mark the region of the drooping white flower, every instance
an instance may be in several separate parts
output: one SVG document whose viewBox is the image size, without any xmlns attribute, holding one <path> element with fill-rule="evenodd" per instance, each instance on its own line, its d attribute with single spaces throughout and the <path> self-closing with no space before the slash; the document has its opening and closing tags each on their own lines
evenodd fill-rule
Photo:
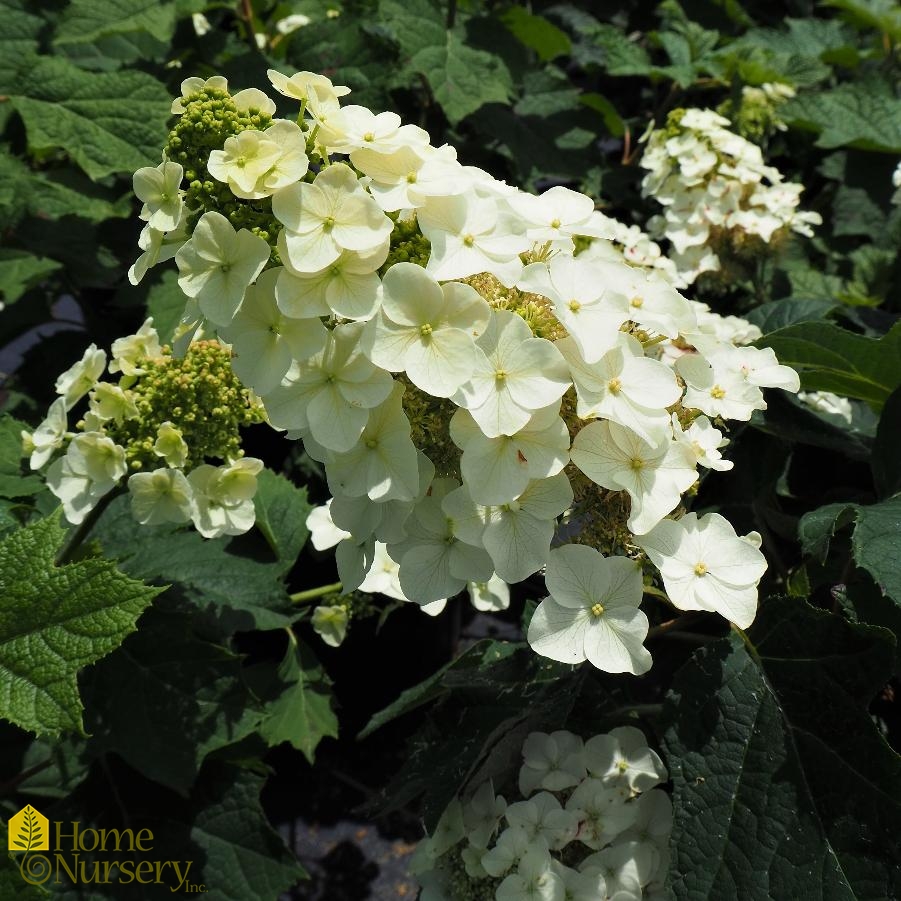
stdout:
<svg viewBox="0 0 901 901">
<path fill-rule="evenodd" d="M 571 453 L 572 462 L 594 482 L 610 490 L 626 490 L 631 498 L 631 511 L 627 523 L 630 530 L 639 535 L 647 532 L 678 505 L 681 496 L 697 479 L 694 454 L 684 445 L 665 436 L 659 443 L 650 444 L 630 429 L 613 422 L 591 422 L 575 436 Z"/>
<path fill-rule="evenodd" d="M 347 607 L 340 605 L 319 605 L 312 614 L 311 623 L 314 630 L 326 644 L 332 647 L 337 647 L 342 644 L 346 636 L 349 619 Z"/>
<path fill-rule="evenodd" d="M 165 160 L 158 167 L 140 167 L 133 176 L 134 193 L 144 204 L 141 215 L 151 228 L 164 232 L 171 232 L 178 226 L 184 206 L 180 187 L 183 176 L 183 167 L 177 163 Z"/>
<path fill-rule="evenodd" d="M 67 409 L 64 397 L 59 397 L 50 405 L 46 417 L 31 435 L 23 431 L 23 437 L 28 435 L 28 446 L 30 450 L 29 466 L 33 471 L 42 468 L 52 456 L 54 451 L 62 447 L 67 429 Z"/>
<path fill-rule="evenodd" d="M 534 337 L 525 321 L 514 313 L 502 310 L 493 310 L 488 326 L 475 343 L 480 352 L 472 376 L 453 397 L 454 402 L 468 410 L 486 436 L 513 435 L 526 425 L 534 412 L 557 401 L 571 384 L 567 365 L 557 348 L 546 339 Z"/>
<path fill-rule="evenodd" d="M 270 256 L 270 247 L 263 239 L 243 228 L 237 232 L 224 216 L 216 212 L 207 212 L 200 218 L 190 240 L 174 255 L 180 272 L 178 283 L 187 296 L 196 299 L 203 315 L 217 325 L 224 326 L 231 322 L 249 285 L 257 278 Z"/>
<path fill-rule="evenodd" d="M 700 610 L 718 613 L 741 628 L 748 628 L 755 618 L 757 603 L 757 584 L 766 569 L 766 560 L 759 550 L 761 536 L 754 531 L 743 537 L 737 536 L 731 524 L 719 514 L 711 513 L 699 518 L 696 513 L 688 513 L 678 521 L 664 520 L 647 534 L 640 537 L 638 542 L 661 573 L 668 596 L 676 607 L 683 610 Z"/>
<path fill-rule="evenodd" d="M 283 315 L 276 302 L 276 287 L 281 270 L 277 268 L 261 273 L 255 284 L 249 287 L 230 325 L 220 331 L 221 337 L 233 346 L 232 368 L 244 384 L 264 396 L 280 384 L 294 360 L 305 360 L 322 351 L 326 343 L 327 331 L 319 321 L 293 319 Z"/>
<path fill-rule="evenodd" d="M 551 551 L 547 565 L 546 582 L 550 595 L 538 605 L 529 627 L 528 642 L 537 653 L 565 663 L 579 663 L 587 659 L 596 667 L 608 672 L 628 672 L 639 675 L 651 668 L 651 656 L 643 646 L 648 630 L 647 617 L 638 609 L 642 596 L 641 570 L 632 560 L 620 557 L 605 558 L 590 547 L 579 545 L 568 545 Z"/>
<path fill-rule="evenodd" d="M 389 396 L 395 383 L 389 374 L 375 367 L 363 354 L 359 346 L 363 323 L 345 323 L 328 332 L 323 350 L 304 361 L 302 367 L 292 369 L 285 385 L 275 388 L 262 399 L 273 427 L 289 429 L 309 429 L 314 439 L 325 448 L 338 452 L 348 451 L 357 443 L 369 418 L 369 410 L 379 405 Z"/>
<path fill-rule="evenodd" d="M 156 525 L 166 523 L 185 523 L 191 520 L 191 487 L 183 472 L 177 469 L 162 468 L 149 472 L 138 472 L 131 475 L 128 481 L 128 488 L 131 495 L 131 510 L 136 521 L 143 525 Z"/>
<path fill-rule="evenodd" d="M 85 351 L 82 358 L 58 376 L 55 383 L 55 392 L 62 396 L 67 410 L 71 409 L 76 403 L 96 385 L 106 365 L 107 356 L 105 351 L 97 348 L 96 344 L 92 343 Z"/>
<path fill-rule="evenodd" d="M 219 467 L 202 463 L 187 476 L 192 492 L 191 503 L 191 517 L 198 532 L 206 538 L 243 534 L 253 526 L 255 515 L 253 500 L 257 485 L 256 477 L 263 467 L 262 460 L 244 457 Z"/>
<path fill-rule="evenodd" d="M 158 334 L 153 325 L 153 317 L 148 317 L 135 334 L 119 338 L 114 341 L 111 348 L 111 358 L 108 369 L 110 373 L 115 373 L 120 371 L 127 376 L 143 374 L 144 370 L 139 367 L 140 360 L 156 358 L 161 355 L 161 347 Z"/>
<path fill-rule="evenodd" d="M 182 433 L 171 421 L 165 421 L 158 427 L 156 440 L 153 447 L 154 453 L 163 459 L 168 467 L 179 469 L 183 468 L 187 460 L 189 449 L 183 438 Z"/>
<path fill-rule="evenodd" d="M 508 609 L 510 602 L 510 594 L 509 587 L 505 581 L 495 574 L 489 580 L 480 582 L 470 581 L 467 585 L 467 590 L 473 607 L 480 612 L 497 612 Z"/>
<path fill-rule="evenodd" d="M 142 252 L 129 269 L 127 275 L 129 282 L 133 285 L 139 284 L 148 270 L 159 263 L 165 262 L 173 258 L 186 241 L 188 237 L 183 220 L 174 232 L 166 233 L 146 225 L 139 234 L 138 245 Z"/>
<path fill-rule="evenodd" d="M 343 164 L 333 164 L 320 171 L 312 183 L 300 182 L 285 187 L 273 196 L 272 205 L 273 214 L 284 224 L 284 246 L 291 269 L 303 273 L 318 272 L 337 260 L 342 250 L 365 252 L 376 249 L 392 231 L 393 224 L 363 187 L 350 167 Z"/>
<path fill-rule="evenodd" d="M 399 262 L 390 268 L 383 279 L 383 298 L 379 314 L 367 324 L 362 337 L 362 349 L 376 365 L 390 372 L 404 371 L 415 386 L 436 397 L 450 397 L 472 375 L 480 356 L 473 341 L 487 328 L 491 311 L 486 301 L 470 286 L 454 282 L 440 285 L 420 267 L 410 263 Z"/>
<path fill-rule="evenodd" d="M 343 453 L 336 452 L 326 464 L 326 473 L 332 493 L 359 496 L 366 495 L 374 501 L 411 500 L 417 495 L 419 480 L 417 451 L 410 437 L 410 424 L 402 408 L 403 384 L 391 382 L 392 387 L 388 396 L 382 403 L 369 411 L 368 419 L 356 443 Z"/>
<path fill-rule="evenodd" d="M 325 550 L 338 544 L 341 540 L 350 537 L 350 533 L 339 527 L 333 521 L 330 510 L 333 499 L 329 499 L 325 505 L 316 506 L 310 511 L 304 523 L 310 532 L 310 540 L 317 551 Z"/>
</svg>

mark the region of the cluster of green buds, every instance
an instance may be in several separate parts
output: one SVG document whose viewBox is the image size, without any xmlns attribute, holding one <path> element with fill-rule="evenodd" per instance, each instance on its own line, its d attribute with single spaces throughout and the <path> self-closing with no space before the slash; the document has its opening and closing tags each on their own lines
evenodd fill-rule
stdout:
<svg viewBox="0 0 901 901">
<path fill-rule="evenodd" d="M 192 523 L 206 537 L 245 532 L 254 522 L 253 496 L 262 462 L 242 456 L 240 428 L 263 420 L 262 408 L 250 391 L 242 387 L 231 369 L 229 348 L 214 340 L 195 341 L 181 359 L 173 355 L 168 345 L 161 345 L 151 318 L 136 333 L 114 341 L 108 366 L 106 353 L 92 344 L 80 360 L 58 377 L 55 387 L 58 394 L 45 419 L 33 433 L 23 432 L 23 449 L 33 470 L 47 467 L 47 486 L 61 501 L 67 521 L 78 524 L 107 496 L 127 485 L 135 518 L 142 524 Z M 69 414 L 87 396 L 87 409 L 69 432 Z M 118 380 L 100 380 L 105 370 Z M 223 461 L 216 466 L 206 460 Z"/>
</svg>

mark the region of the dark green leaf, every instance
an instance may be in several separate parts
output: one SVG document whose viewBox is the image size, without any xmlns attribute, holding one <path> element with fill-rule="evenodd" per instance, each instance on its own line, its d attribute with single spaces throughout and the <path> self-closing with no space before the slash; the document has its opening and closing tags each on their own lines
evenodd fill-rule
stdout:
<svg viewBox="0 0 901 901">
<path fill-rule="evenodd" d="M 11 92 L 11 102 L 24 121 L 31 151 L 61 148 L 94 180 L 115 172 L 132 172 L 141 166 L 157 164 L 166 134 L 165 124 L 170 114 L 171 100 L 164 86 L 149 74 L 135 71 L 89 73 L 62 59 L 51 57 L 37 57 L 21 71 Z"/>
<path fill-rule="evenodd" d="M 857 508 L 855 504 L 833 503 L 809 512 L 802 516 L 798 525 L 798 537 L 803 553 L 814 557 L 821 563 L 825 562 L 828 553 L 831 540 L 837 531 L 852 522 Z"/>
<path fill-rule="evenodd" d="M 97 558 L 57 567 L 53 561 L 65 534 L 54 516 L 12 533 L 0 543 L 0 716 L 38 734 L 54 735 L 65 729 L 83 732 L 82 705 L 75 680 L 79 669 L 111 653 L 135 627 L 135 621 L 160 590 L 135 581 L 118 572 L 109 561 Z"/>
<path fill-rule="evenodd" d="M 901 606 L 901 495 L 873 505 L 859 507 L 856 526 L 852 538 L 852 549 L 855 561 L 870 574 L 883 591 Z"/>
<path fill-rule="evenodd" d="M 749 311 L 746 316 L 747 320 L 760 328 L 764 335 L 797 323 L 819 321 L 825 320 L 836 310 L 838 305 L 827 300 L 792 297 L 765 303 Z"/>
<path fill-rule="evenodd" d="M 532 14 L 520 6 L 512 6 L 501 15 L 501 20 L 520 42 L 536 52 L 541 61 L 546 62 L 558 56 L 569 54 L 571 50 L 571 42 L 566 33 L 541 16 Z"/>
<path fill-rule="evenodd" d="M 42 282 L 46 276 L 60 268 L 61 264 L 54 260 L 32 254 L 28 251 L 0 248 L 0 301 L 10 304 L 18 300 L 24 293 Z"/>
<path fill-rule="evenodd" d="M 153 612 L 143 618 L 139 632 L 127 639 L 120 649 L 94 668 L 88 726 L 99 748 L 115 752 L 146 776 L 185 795 L 193 783 L 205 757 L 213 751 L 235 743 L 253 733 L 262 716 L 241 678 L 241 658 L 224 648 L 192 636 L 187 617 Z"/>
<path fill-rule="evenodd" d="M 23 459 L 21 432 L 30 430 L 26 424 L 7 414 L 0 418 L 0 497 L 9 498 L 17 498 L 31 496 L 43 490 L 44 486 L 43 480 L 35 474 L 23 474 L 23 465 L 27 465 Z"/>
<path fill-rule="evenodd" d="M 338 737 L 338 720 L 332 707 L 330 681 L 310 650 L 292 636 L 285 655 L 277 671 L 281 694 L 265 706 L 259 733 L 271 747 L 287 741 L 303 753 L 310 764 L 314 763 L 315 751 L 323 737 Z"/>
<path fill-rule="evenodd" d="M 161 278 L 150 287 L 147 297 L 147 314 L 154 318 L 154 326 L 157 330 L 162 342 L 171 342 L 175 330 L 185 310 L 186 300 L 185 294 L 178 285 L 178 272 L 167 269 L 162 274 Z"/>
<path fill-rule="evenodd" d="M 882 410 L 873 447 L 871 462 L 876 488 L 882 498 L 901 492 L 901 389 L 896 389 L 889 398 Z"/>
<path fill-rule="evenodd" d="M 280 571 L 286 574 L 295 563 L 309 535 L 306 525 L 306 519 L 313 506 L 308 502 L 306 489 L 297 487 L 282 476 L 266 469 L 259 475 L 257 493 L 254 499 L 256 514 L 256 527 L 262 532 L 277 558 Z"/>
<path fill-rule="evenodd" d="M 124 572 L 159 583 L 176 583 L 171 593 L 189 602 L 219 635 L 229 635 L 236 631 L 279 628 L 288 625 L 296 615 L 281 580 L 279 564 L 259 561 L 272 556 L 259 538 L 259 544 L 249 541 L 250 536 L 228 539 L 206 540 L 194 531 L 171 529 L 165 526 L 141 527 L 130 516 L 127 499 L 123 498 L 112 503 L 93 533 L 108 554 L 118 559 Z"/>
<path fill-rule="evenodd" d="M 678 674 L 667 702 L 664 747 L 674 785 L 674 822 L 668 883 L 675 899 L 722 901 L 768 901 L 775 898 L 802 898 L 812 901 L 890 898 L 901 892 L 901 872 L 896 865 L 901 851 L 901 759 L 891 750 L 870 719 L 866 707 L 891 673 L 894 648 L 891 632 L 852 624 L 793 599 L 774 599 L 763 606 L 746 645 L 738 633 L 702 649 Z"/>
</svg>

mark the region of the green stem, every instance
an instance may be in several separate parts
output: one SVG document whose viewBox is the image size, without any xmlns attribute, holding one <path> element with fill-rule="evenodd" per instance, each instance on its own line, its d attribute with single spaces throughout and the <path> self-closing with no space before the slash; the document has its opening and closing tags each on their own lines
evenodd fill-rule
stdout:
<svg viewBox="0 0 901 901">
<path fill-rule="evenodd" d="M 290 600 L 295 603 L 300 604 L 308 602 L 327 595 L 340 592 L 342 588 L 342 582 L 337 582 L 331 584 L 320 586 L 319 587 L 298 592 L 290 595 Z"/>
<path fill-rule="evenodd" d="M 56 556 L 55 565 L 60 566 L 70 561 L 77 550 L 85 540 L 93 527 L 114 498 L 118 496 L 122 491 L 121 487 L 116 487 L 103 496 L 93 509 L 87 514 L 82 522 L 72 531 L 64 542 Z"/>
</svg>

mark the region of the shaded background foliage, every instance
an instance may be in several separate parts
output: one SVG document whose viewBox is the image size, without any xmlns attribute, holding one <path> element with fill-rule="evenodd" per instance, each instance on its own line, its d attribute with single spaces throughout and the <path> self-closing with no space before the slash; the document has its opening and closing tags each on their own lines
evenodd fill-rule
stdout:
<svg viewBox="0 0 901 901">
<path fill-rule="evenodd" d="M 830 390 L 853 400 L 850 425 L 779 395 L 733 438 L 734 471 L 705 477 L 694 509 L 723 511 L 740 531 L 761 530 L 770 565 L 759 619 L 745 637 L 703 614 L 686 630 L 652 640 L 655 667 L 647 678 L 627 680 L 543 661 L 516 639 L 543 587 L 537 578 L 516 589 L 511 612 L 498 619 L 513 641 L 475 638 L 489 628 L 456 606 L 434 622 L 409 607 L 355 624 L 341 649 L 324 648 L 289 594 L 334 579 L 331 563 L 306 548 L 305 512 L 327 495 L 315 467 L 294 445 L 259 427 L 248 432 L 246 448 L 269 464 L 257 500 L 258 528 L 246 536 L 213 542 L 163 527 L 139 530 L 118 500 L 101 519 L 78 566 L 97 567 L 104 556 L 133 580 L 129 602 L 102 579 L 122 579 L 100 566 L 84 612 L 113 598 L 122 628 L 112 647 L 98 642 L 65 673 L 81 695 L 60 698 L 51 716 L 4 695 L 0 733 L 0 802 L 5 818 L 28 801 L 52 818 L 105 826 L 148 825 L 177 858 L 192 857 L 213 898 L 270 899 L 297 884 L 295 897 L 364 898 L 366 886 L 302 885 L 302 868 L 269 823 L 344 802 L 349 769 L 360 779 L 348 795 L 374 812 L 401 811 L 402 834 L 413 839 L 418 815 L 431 827 L 452 795 L 491 775 L 501 785 L 527 732 L 564 726 L 589 735 L 636 718 L 658 740 L 670 770 L 676 815 L 670 888 L 673 898 L 901 898 L 901 790 L 898 637 L 901 631 L 901 346 L 901 207 L 891 205 L 891 175 L 901 155 L 900 14 L 891 0 L 744 2 L 511 3 L 378 0 L 212 3 L 197 0 L 0 0 L 0 335 L 5 383 L 0 447 L 0 682 L 22 658 L 23 557 L 32 558 L 44 602 L 63 602 L 68 591 L 33 547 L 52 547 L 53 500 L 40 479 L 20 468 L 19 429 L 41 420 L 56 378 L 92 340 L 105 347 L 151 314 L 166 337 L 184 304 L 173 272 L 155 271 L 136 289 L 124 279 L 140 232 L 130 174 L 157 161 L 182 77 L 223 73 L 236 85 L 267 87 L 266 68 L 315 70 L 353 88 L 352 101 L 398 113 L 458 148 L 460 159 L 533 191 L 560 183 L 592 194 L 607 214 L 642 226 L 656 209 L 640 195 L 639 137 L 676 107 L 738 104 L 742 86 L 780 80 L 798 92 L 780 111 L 789 128 L 769 137 L 764 154 L 790 179 L 804 183 L 803 205 L 823 214 L 823 226 L 724 291 L 696 289 L 697 298 L 756 323 L 781 360 L 800 370 L 804 390 Z M 39 897 L 2 859 L 0 897 Z M 114 885 L 53 892 L 74 898 L 132 897 L 130 888 Z M 276 24 L 291 13 L 305 13 L 311 23 L 287 35 Z M 30 628 L 40 638 L 53 623 L 36 614 Z M 191 17 L 202 12 L 212 27 L 200 35 Z"/>
</svg>

